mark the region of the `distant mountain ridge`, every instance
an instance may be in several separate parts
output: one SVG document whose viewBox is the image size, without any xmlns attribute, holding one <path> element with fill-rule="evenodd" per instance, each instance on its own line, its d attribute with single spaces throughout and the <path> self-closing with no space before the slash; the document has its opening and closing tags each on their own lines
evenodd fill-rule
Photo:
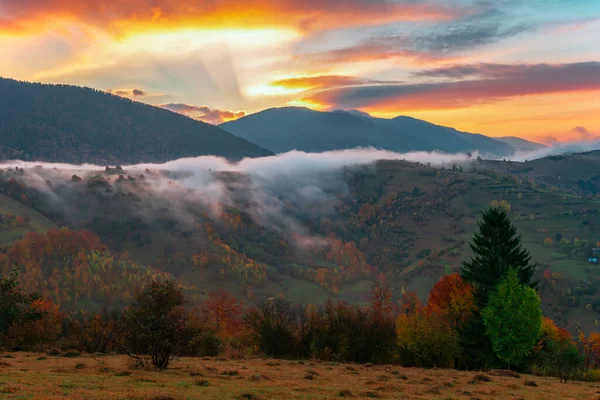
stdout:
<svg viewBox="0 0 600 400">
<path fill-rule="evenodd" d="M 164 162 L 179 158 L 206 155 L 214 155 L 236 160 L 245 157 L 271 156 L 272 152 L 231 134 L 218 127 L 194 120 L 172 112 L 93 89 L 64 85 L 51 85 L 23 82 L 0 78 L 0 159 L 18 159 L 33 161 L 109 164 L 131 164 L 145 162 Z"/>
<path fill-rule="evenodd" d="M 483 135 L 468 133 L 409 117 L 402 116 L 391 119 L 376 118 L 359 111 L 343 111 L 321 112 L 305 108 L 285 107 L 269 109 L 220 125 L 223 129 L 277 153 L 293 150 L 300 150 L 310 152 L 319 152 L 360 147 L 374 147 L 398 152 L 419 151 L 438 151 L 450 153 L 478 151 L 483 154 L 498 156 L 508 156 L 515 153 L 515 148 L 509 144 Z"/>
<path fill-rule="evenodd" d="M 494 139 L 507 143 L 514 147 L 519 151 L 526 151 L 524 152 L 532 151 L 541 150 L 548 147 L 543 144 L 530 141 L 521 138 L 510 136 L 504 137 L 495 137 Z"/>
</svg>

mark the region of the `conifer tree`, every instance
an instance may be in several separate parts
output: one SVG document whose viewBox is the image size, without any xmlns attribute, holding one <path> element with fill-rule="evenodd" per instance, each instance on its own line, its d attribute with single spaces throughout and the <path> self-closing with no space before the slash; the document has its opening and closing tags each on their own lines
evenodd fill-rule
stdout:
<svg viewBox="0 0 600 400">
<path fill-rule="evenodd" d="M 521 247 L 521 239 L 511 222 L 505 209 L 500 207 L 493 207 L 484 212 L 479 223 L 479 231 L 475 234 L 470 246 L 473 252 L 473 256 L 469 262 L 464 262 L 461 268 L 461 275 L 464 280 L 471 283 L 475 289 L 475 299 L 477 308 L 473 313 L 472 317 L 460 330 L 460 342 L 463 349 L 463 367 L 471 369 L 492 368 L 500 366 L 500 361 L 493 349 L 493 345 L 490 337 L 486 335 L 486 328 L 481 315 L 481 310 L 487 305 L 488 297 L 505 277 L 511 267 L 515 269 L 520 283 L 535 288 L 535 283 L 531 283 L 534 268 L 531 264 L 531 258 L 527 250 Z"/>
<path fill-rule="evenodd" d="M 499 207 L 493 207 L 484 212 L 479 223 L 479 232 L 475 233 L 470 245 L 474 255 L 469 262 L 463 262 L 461 269 L 461 274 L 464 279 L 474 285 L 476 297 L 479 307 L 484 308 L 489 295 L 506 275 L 510 266 L 516 270 L 520 283 L 534 288 L 536 284 L 531 282 L 534 270 L 529 252 L 521 247 L 521 238 L 512 224 L 506 211 Z"/>
</svg>

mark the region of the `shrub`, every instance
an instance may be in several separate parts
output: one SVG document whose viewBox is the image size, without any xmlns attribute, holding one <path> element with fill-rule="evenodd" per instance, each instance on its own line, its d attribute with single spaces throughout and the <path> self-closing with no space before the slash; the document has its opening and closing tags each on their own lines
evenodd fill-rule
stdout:
<svg viewBox="0 0 600 400">
<path fill-rule="evenodd" d="M 123 315 L 120 325 L 121 336 L 120 340 L 123 351 L 142 365 L 150 363 L 155 367 L 162 370 L 167 368 L 172 359 L 182 351 L 194 335 L 194 330 L 190 328 L 183 308 L 184 298 L 183 293 L 171 282 L 152 282 L 146 286 L 143 292 L 137 296 L 133 304 Z"/>
<path fill-rule="evenodd" d="M 222 347 L 222 342 L 213 332 L 209 331 L 201 331 L 200 333 L 194 336 L 186 347 L 185 354 L 193 356 L 204 357 L 208 356 L 211 357 L 217 356 L 221 353 Z"/>
<path fill-rule="evenodd" d="M 292 322 L 291 307 L 289 303 L 279 299 L 273 300 L 265 300 L 261 301 L 246 314 L 245 320 L 257 343 L 260 350 L 270 356 L 284 356 L 294 352 L 294 339 L 292 329 Z"/>
</svg>

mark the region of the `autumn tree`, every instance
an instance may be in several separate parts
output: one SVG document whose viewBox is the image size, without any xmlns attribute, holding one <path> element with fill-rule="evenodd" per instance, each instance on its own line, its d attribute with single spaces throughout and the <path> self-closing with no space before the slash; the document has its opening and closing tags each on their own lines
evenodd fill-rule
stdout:
<svg viewBox="0 0 600 400">
<path fill-rule="evenodd" d="M 462 279 L 458 273 L 454 273 L 444 277 L 434 285 L 430 293 L 427 306 L 429 312 L 436 315 L 445 320 L 457 329 L 471 317 L 473 312 L 475 303 L 472 285 Z"/>
<path fill-rule="evenodd" d="M 518 364 L 529 354 L 540 337 L 542 318 L 540 298 L 534 290 L 525 285 L 521 284 L 516 270 L 510 269 L 506 276 L 491 295 L 486 306 L 481 313 L 486 329 L 486 333 L 490 336 L 494 350 L 500 360 L 504 362 L 510 367 Z"/>
<path fill-rule="evenodd" d="M 580 353 L 569 332 L 562 328 L 558 328 L 554 322 L 548 318 L 543 318 L 540 339 L 534 350 L 535 366 L 536 372 L 545 375 L 558 377 L 563 384 L 576 376 L 580 374 L 584 361 Z"/>
<path fill-rule="evenodd" d="M 208 298 L 200 307 L 200 311 L 201 315 L 205 320 L 209 328 L 219 335 L 224 336 L 233 334 L 235 330 L 239 328 L 242 323 L 241 315 L 243 304 L 237 298 L 226 292 L 222 292 L 210 293 Z"/>
<path fill-rule="evenodd" d="M 27 293 L 20 285 L 17 279 L 17 272 L 14 271 L 6 276 L 0 278 L 0 340 L 5 341 L 10 333 L 14 334 L 14 328 L 37 321 L 43 318 L 47 310 L 43 306 L 43 297 L 37 293 Z"/>
<path fill-rule="evenodd" d="M 69 337 L 75 347 L 89 353 L 98 353 L 96 352 L 106 353 L 112 350 L 115 345 L 115 340 L 117 333 L 117 327 L 119 320 L 121 314 L 117 311 L 109 312 L 106 308 L 104 310 L 89 314 L 81 310 L 70 315 L 68 323 Z"/>
<path fill-rule="evenodd" d="M 414 293 L 405 293 L 401 301 L 401 312 L 396 321 L 396 327 L 398 346 L 400 353 L 400 360 L 403 364 L 421 367 L 453 367 L 460 351 L 457 334 L 450 324 L 440 320 L 438 315 L 428 312 L 427 308 L 421 304 Z"/>
<path fill-rule="evenodd" d="M 13 345 L 20 346 L 34 347 L 36 346 L 55 342 L 62 332 L 62 323 L 64 316 L 57 305 L 52 302 L 52 300 L 41 297 L 31 302 L 28 307 L 28 314 L 35 318 L 25 318 L 13 324 L 8 331 L 8 335 Z"/>
<path fill-rule="evenodd" d="M 178 355 L 191 339 L 194 333 L 190 326 L 185 312 L 183 308 L 184 296 L 181 290 L 171 281 L 161 282 L 153 281 L 136 297 L 133 303 L 123 314 L 120 327 L 121 331 L 121 346 L 123 351 L 142 365 L 150 363 L 160 370 L 166 369 L 174 357 Z"/>
<path fill-rule="evenodd" d="M 583 357 L 584 367 L 587 375 L 591 369 L 600 369 L 600 333 L 592 332 L 587 338 L 584 333 L 585 332 L 580 332 L 579 337 L 579 344 Z"/>
<path fill-rule="evenodd" d="M 392 302 L 392 292 L 386 282 L 385 274 L 380 274 L 380 275 L 376 282 L 371 291 L 371 306 L 374 313 L 378 316 L 385 317 L 391 315 L 394 311 L 394 306 Z"/>
</svg>

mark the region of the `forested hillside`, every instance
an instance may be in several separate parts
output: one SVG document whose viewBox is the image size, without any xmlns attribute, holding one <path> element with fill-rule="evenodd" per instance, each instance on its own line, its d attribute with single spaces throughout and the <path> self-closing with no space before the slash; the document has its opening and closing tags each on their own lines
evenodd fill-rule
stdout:
<svg viewBox="0 0 600 400">
<path fill-rule="evenodd" d="M 213 155 L 236 159 L 269 155 L 271 152 L 230 134 L 219 128 L 178 114 L 93 89 L 64 85 L 48 85 L 15 81 L 0 78 L 0 159 L 16 159 L 36 161 L 107 164 L 130 164 L 144 162 L 164 162 L 178 158 L 205 155 Z"/>
<path fill-rule="evenodd" d="M 492 205 L 505 207 L 538 266 L 536 273 L 545 313 L 563 327 L 593 327 L 600 314 L 600 298 L 597 266 L 588 262 L 594 248 L 600 247 L 600 227 L 597 221 L 600 203 L 595 185 L 579 191 L 578 181 L 585 178 L 593 182 L 594 172 L 584 177 L 574 163 L 593 164 L 597 153 L 523 163 L 478 161 L 442 168 L 399 161 L 381 161 L 373 165 L 360 165 L 310 173 L 295 169 L 276 168 L 263 174 L 204 170 L 174 171 L 110 168 L 94 171 L 78 171 L 49 168 L 7 169 L 0 176 L 0 191 L 32 212 L 7 218 L 5 236 L 8 240 L 33 230 L 26 225 L 46 217 L 59 226 L 95 232 L 112 253 L 98 253 L 97 258 L 115 257 L 115 261 L 93 261 L 89 252 L 81 253 L 79 265 L 115 265 L 116 260 L 132 260 L 138 272 L 142 265 L 186 283 L 202 296 L 203 290 L 224 289 L 250 302 L 266 297 L 282 297 L 294 302 L 320 304 L 332 297 L 358 305 L 368 302 L 372 283 L 384 276 L 396 296 L 407 290 L 415 290 L 423 300 L 440 277 L 458 270 L 462 262 L 472 255 L 467 243 L 476 229 L 479 213 Z M 555 165 L 566 162 L 561 179 L 566 187 L 552 186 L 547 180 Z M 53 265 L 38 267 L 25 259 L 19 264 L 53 272 Z M 105 286 L 112 289 L 116 275 L 107 274 Z M 32 250 L 12 249 L 9 254 L 31 254 Z M 63 263 L 65 269 L 74 271 L 79 267 Z M 83 302 L 86 307 L 97 303 Z"/>
<path fill-rule="evenodd" d="M 474 134 L 458 131 L 452 128 L 436 125 L 421 120 L 402 116 L 391 119 L 375 118 L 365 114 L 343 111 L 321 112 L 304 108 L 286 107 L 265 110 L 221 125 L 224 129 L 261 146 L 278 153 L 294 150 L 317 152 L 365 147 L 371 147 L 398 152 L 423 151 L 436 151 L 452 153 L 463 152 L 476 152 L 497 156 L 507 156 L 515 152 L 515 148 L 507 143 L 478 134 Z"/>
</svg>

